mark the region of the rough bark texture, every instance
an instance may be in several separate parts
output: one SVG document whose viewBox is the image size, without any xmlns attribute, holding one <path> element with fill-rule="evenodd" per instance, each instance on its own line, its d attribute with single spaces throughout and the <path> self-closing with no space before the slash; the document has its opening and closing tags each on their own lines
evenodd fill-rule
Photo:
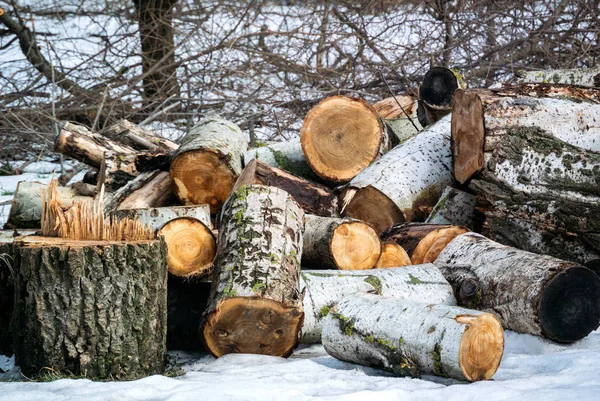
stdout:
<svg viewBox="0 0 600 401">
<path fill-rule="evenodd" d="M 597 328 L 600 323 L 600 279 L 591 271 L 579 265 L 544 255 L 540 255 L 505 246 L 474 233 L 468 233 L 459 236 L 449 243 L 439 256 L 435 263 L 454 286 L 456 293 L 461 289 L 456 284 L 461 284 L 463 279 L 476 280 L 480 286 L 480 294 L 472 301 L 470 306 L 493 313 L 499 318 L 506 329 L 546 337 L 559 342 L 572 342 L 581 339 Z"/>
<path fill-rule="evenodd" d="M 507 141 L 506 134 L 517 126 L 527 129 L 537 128 L 562 141 L 587 150 L 600 151 L 600 127 L 597 123 L 600 119 L 600 90 L 562 85 L 538 84 L 525 84 L 517 86 L 490 90 L 486 89 L 458 90 L 453 99 L 452 136 L 452 151 L 455 178 L 461 183 L 466 182 L 475 173 L 484 169 L 490 154 L 499 146 Z"/>
<path fill-rule="evenodd" d="M 14 257 L 14 249 L 11 237 L 0 239 L 0 355 L 7 355 L 9 356 L 13 354 L 12 335 L 10 328 L 14 305 L 14 287 L 13 283 Z"/>
<path fill-rule="evenodd" d="M 177 200 L 173 191 L 173 182 L 168 172 L 160 171 L 155 171 L 143 173 L 110 195 L 110 196 L 105 202 L 105 213 L 120 209 L 131 209 L 161 207 L 175 204 Z"/>
<path fill-rule="evenodd" d="M 196 206 L 173 206 L 153 208 L 118 210 L 111 212 L 111 215 L 118 219 L 130 218 L 131 219 L 139 219 L 140 222 L 156 231 L 160 230 L 165 224 L 172 220 L 183 217 L 192 218 L 201 222 L 211 228 L 210 209 L 207 205 L 198 205 Z"/>
<path fill-rule="evenodd" d="M 418 377 L 424 374 L 431 374 L 463 380 L 474 381 L 490 379 L 496 371 L 500 363 L 504 347 L 503 328 L 493 315 L 454 306 L 430 304 L 361 293 L 345 297 L 335 306 L 325 319 L 323 326 L 323 343 L 326 351 L 336 358 L 355 363 L 389 370 L 400 376 Z"/>
<path fill-rule="evenodd" d="M 288 357 L 296 343 L 303 318 L 301 293 L 299 287 L 300 260 L 302 256 L 304 213 L 292 198 L 283 190 L 272 187 L 252 185 L 243 187 L 231 195 L 222 211 L 217 253 L 215 261 L 210 300 L 201 329 L 207 348 L 216 356 L 234 352 L 258 353 Z"/>
<path fill-rule="evenodd" d="M 376 232 L 367 224 L 359 220 L 351 219 L 330 218 L 311 215 L 306 215 L 306 224 L 303 241 L 302 265 L 311 268 L 354 270 L 370 269 L 374 267 L 381 253 L 381 243 Z"/>
<path fill-rule="evenodd" d="M 343 215 L 368 222 L 379 232 L 396 223 L 424 219 L 428 213 L 423 215 L 422 206 L 434 206 L 444 188 L 452 183 L 450 141 L 450 118 L 446 117 L 420 134 L 393 149 L 354 178 L 349 185 L 350 191 L 355 190 L 354 196 L 344 196 Z M 368 187 L 373 187 L 390 200 L 385 204 L 380 199 L 370 205 L 368 197 L 361 196 L 361 191 L 365 191 Z"/>
<path fill-rule="evenodd" d="M 338 206 L 338 197 L 332 190 L 323 185 L 311 182 L 302 178 L 298 177 L 278 168 L 272 166 L 258 159 L 252 159 L 247 165 L 235 184 L 233 190 L 234 191 L 244 185 L 248 185 L 257 184 L 277 187 L 289 193 L 306 213 L 327 217 L 335 217 L 339 215 Z"/>
<path fill-rule="evenodd" d="M 242 171 L 242 159 L 247 147 L 246 139 L 240 129 L 233 123 L 215 116 L 206 118 L 199 122 L 185 137 L 182 144 L 174 155 L 170 172 L 175 185 L 175 192 L 180 200 L 186 205 L 201 204 L 210 204 L 212 213 L 218 212 L 229 195 L 237 178 Z"/>
<path fill-rule="evenodd" d="M 358 292 L 368 292 L 389 297 L 413 300 L 434 304 L 456 305 L 451 287 L 435 265 L 428 264 L 398 268 L 382 269 L 374 269 L 366 272 L 352 271 L 302 270 L 301 275 L 301 283 L 300 287 L 305 294 L 303 304 L 305 313 L 305 317 L 300 339 L 302 343 L 315 343 L 321 341 L 322 324 L 324 317 L 328 315 L 332 307 L 344 296 Z"/>
<path fill-rule="evenodd" d="M 112 192 L 124 186 L 143 172 L 152 172 L 156 170 L 169 171 L 170 159 L 169 155 L 161 151 L 149 152 L 144 152 L 133 154 L 124 154 L 107 151 L 99 168 L 97 184 L 97 193 L 103 184 L 106 191 Z"/>
<path fill-rule="evenodd" d="M 599 88 L 600 90 L 600 67 L 594 67 L 596 68 L 584 69 L 565 69 L 549 70 L 527 71 L 522 70 L 517 73 L 519 83 L 542 83 L 565 84 Z"/>
<path fill-rule="evenodd" d="M 16 265 L 15 332 L 19 333 L 16 343 L 16 362 L 27 376 L 41 374 L 44 367 L 97 379 L 130 379 L 163 372 L 165 359 L 167 290 L 166 247 L 162 241 L 146 241 L 123 243 L 72 241 L 46 237 L 28 237 L 19 246 L 19 260 Z"/>
<path fill-rule="evenodd" d="M 127 120 L 121 120 L 106 128 L 102 132 L 103 135 L 113 140 L 121 143 L 134 149 L 139 151 L 150 150 L 160 150 L 173 151 L 179 148 L 177 144 L 165 138 L 160 137 L 149 131 Z"/>
<path fill-rule="evenodd" d="M 48 186 L 39 182 L 33 182 L 23 181 L 19 183 L 15 192 L 8 218 L 5 228 L 37 228 L 41 227 L 41 191 L 46 190 Z M 60 202 L 66 206 L 70 205 L 75 201 L 87 203 L 91 203 L 94 198 L 86 196 L 79 196 L 73 189 L 64 187 L 57 187 Z"/>
<path fill-rule="evenodd" d="M 475 223 L 475 211 L 476 197 L 466 192 L 447 186 L 425 222 L 435 224 L 444 224 L 448 225 L 462 226 L 473 230 Z"/>
</svg>

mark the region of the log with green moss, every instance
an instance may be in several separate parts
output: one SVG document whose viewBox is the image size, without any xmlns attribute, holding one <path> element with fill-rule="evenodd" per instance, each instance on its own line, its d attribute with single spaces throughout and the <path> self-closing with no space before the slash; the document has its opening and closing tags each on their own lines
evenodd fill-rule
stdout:
<svg viewBox="0 0 600 401">
<path fill-rule="evenodd" d="M 600 66 L 586 69 L 585 68 L 575 69 L 561 69 L 539 70 L 528 71 L 522 70 L 517 72 L 518 82 L 521 83 L 541 83 L 564 84 L 582 86 L 596 88 L 600 89 Z"/>
<path fill-rule="evenodd" d="M 447 187 L 442 193 L 438 201 L 427 218 L 425 222 L 435 224 L 448 224 L 458 226 L 462 226 L 467 228 L 473 230 L 475 225 L 479 225 L 475 213 L 476 196 L 452 187 Z"/>
</svg>

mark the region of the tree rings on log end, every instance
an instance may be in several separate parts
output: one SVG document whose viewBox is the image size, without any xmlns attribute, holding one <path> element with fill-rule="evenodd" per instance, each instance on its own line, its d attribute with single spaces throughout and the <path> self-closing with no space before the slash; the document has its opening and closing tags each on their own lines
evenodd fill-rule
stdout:
<svg viewBox="0 0 600 401">
<path fill-rule="evenodd" d="M 469 92 L 462 90 L 457 90 L 454 96 L 451 121 L 451 144 L 454 174 L 456 180 L 463 184 L 475 173 L 479 171 L 483 168 L 484 160 L 484 133 L 483 106 L 480 97 L 475 93 Z"/>
<path fill-rule="evenodd" d="M 383 125 L 379 116 L 373 107 L 363 100 L 340 96 L 333 96 L 323 100 L 309 111 L 305 119 L 300 133 L 301 139 L 301 145 L 307 162 L 316 174 L 326 180 L 336 183 L 343 183 L 348 182 L 375 160 L 378 156 L 383 139 L 384 141 Z"/>
<path fill-rule="evenodd" d="M 211 213 L 217 213 L 220 209 L 230 194 L 237 177 L 228 165 L 227 158 L 216 152 L 206 149 L 202 149 L 185 152 L 176 156 L 171 165 L 170 173 L 175 185 L 175 191 L 180 200 L 186 205 L 195 205 L 206 204 L 210 205 Z"/>
<path fill-rule="evenodd" d="M 413 251 L 411 257 L 412 264 L 433 263 L 448 244 L 450 242 L 457 236 L 470 231 L 460 226 L 445 227 L 435 230 L 429 233 L 421 239 Z"/>
<path fill-rule="evenodd" d="M 552 340 L 563 343 L 569 343 L 582 339 L 598 327 L 600 323 L 600 278 L 593 272 L 587 268 L 575 266 L 567 269 L 559 273 L 550 280 L 541 292 L 538 310 L 539 321 L 544 335 Z"/>
<path fill-rule="evenodd" d="M 405 222 L 404 215 L 395 203 L 387 196 L 373 186 L 370 185 L 363 188 L 358 189 L 343 211 L 344 217 L 351 217 L 368 223 L 379 233 L 396 224 Z"/>
<path fill-rule="evenodd" d="M 499 320 L 488 312 L 477 316 L 471 315 L 463 315 L 455 317 L 457 322 L 468 326 L 462 337 L 459 350 L 459 365 L 465 377 L 471 382 L 490 379 L 496 372 L 500 364 L 504 349 L 504 335 L 502 326 Z"/>
<path fill-rule="evenodd" d="M 357 221 L 341 223 L 334 231 L 331 240 L 331 250 L 333 257 L 335 263 L 340 270 L 359 270 L 370 269 L 374 267 L 381 254 L 381 243 L 377 233 L 367 224 Z"/>
<path fill-rule="evenodd" d="M 382 252 L 379 260 L 377 261 L 376 268 L 389 268 L 407 266 L 412 264 L 410 258 L 402 246 L 392 242 L 382 243 Z"/>
<path fill-rule="evenodd" d="M 304 314 L 299 308 L 287 307 L 276 301 L 254 297 L 231 297 L 220 302 L 215 312 L 209 315 L 202 330 L 205 343 L 209 351 L 216 357 L 231 353 L 242 353 L 261 354 L 285 357 L 290 355 L 298 340 L 298 334 L 304 319 Z"/>
<path fill-rule="evenodd" d="M 168 251 L 168 268 L 170 273 L 177 276 L 204 275 L 208 274 L 212 265 L 216 252 L 216 241 L 209 227 L 198 220 L 193 218 L 182 217 L 170 221 L 162 227 L 158 234 L 164 236 Z"/>
</svg>

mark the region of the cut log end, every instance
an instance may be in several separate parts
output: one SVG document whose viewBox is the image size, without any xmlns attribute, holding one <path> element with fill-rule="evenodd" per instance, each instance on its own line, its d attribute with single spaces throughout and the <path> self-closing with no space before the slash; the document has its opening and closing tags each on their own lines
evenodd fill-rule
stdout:
<svg viewBox="0 0 600 401">
<path fill-rule="evenodd" d="M 359 270 L 370 269 L 374 267 L 381 254 L 381 243 L 375 230 L 368 225 L 362 222 L 345 222 L 336 228 L 331 239 L 331 248 L 334 259 L 338 269 L 345 270 Z"/>
<path fill-rule="evenodd" d="M 439 110 L 448 109 L 452 103 L 452 97 L 454 93 L 459 87 L 457 77 L 453 71 L 444 67 L 434 67 L 427 72 L 423 78 L 423 82 L 419 90 L 420 99 L 430 107 Z"/>
<path fill-rule="evenodd" d="M 345 217 L 350 217 L 367 222 L 379 233 L 394 225 L 405 221 L 404 215 L 397 206 L 390 198 L 374 187 L 370 185 L 357 190 L 355 194 L 349 202 L 343 213 Z"/>
<path fill-rule="evenodd" d="M 236 180 L 237 176 L 228 166 L 224 158 L 215 152 L 207 150 L 199 150 L 195 151 L 189 151 L 177 156 L 173 161 L 170 172 L 175 185 L 175 191 L 180 200 L 187 205 L 193 205 L 206 204 L 210 205 L 211 213 L 215 213 L 219 211 L 230 193 Z"/>
<path fill-rule="evenodd" d="M 484 147 L 484 131 L 483 108 L 482 102 L 480 98 L 477 94 L 461 90 L 457 90 L 455 94 L 453 100 L 451 127 L 451 142 L 453 161 L 454 175 L 457 181 L 463 184 L 476 172 L 483 168 L 484 158 L 483 145 Z"/>
<path fill-rule="evenodd" d="M 459 350 L 459 365 L 465 377 L 471 382 L 490 379 L 494 375 L 498 368 L 502 358 L 504 347 L 504 339 L 503 330 L 500 321 L 491 314 L 485 313 L 477 316 L 465 315 L 459 316 L 455 319 L 459 323 L 469 325 L 464 333 L 461 342 Z"/>
<path fill-rule="evenodd" d="M 456 226 L 451 226 L 435 230 L 427 234 L 418 244 L 412 253 L 411 258 L 412 264 L 433 263 L 448 244 L 457 236 L 470 231 L 462 227 Z"/>
<path fill-rule="evenodd" d="M 348 182 L 377 158 L 383 138 L 383 125 L 375 109 L 364 101 L 341 96 L 334 96 L 324 100 L 312 109 L 307 115 L 301 130 L 301 144 L 306 159 L 313 171 L 323 178 L 332 182 L 339 183 Z"/>
<path fill-rule="evenodd" d="M 382 252 L 380 258 L 376 264 L 376 268 L 387 268 L 407 266 L 412 264 L 410 258 L 402 246 L 392 242 L 382 243 Z"/>
<path fill-rule="evenodd" d="M 267 299 L 244 297 L 233 297 L 224 300 L 219 304 L 216 311 L 208 317 L 202 331 L 205 343 L 209 351 L 217 357 L 231 353 L 240 353 L 261 354 L 286 357 L 290 355 L 298 340 L 298 333 L 302 325 L 304 314 L 299 308 L 287 307 L 276 301 Z"/>
<path fill-rule="evenodd" d="M 539 319 L 544 335 L 555 341 L 563 343 L 570 343 L 582 339 L 599 326 L 600 320 L 600 278 L 592 271 L 583 267 L 571 267 L 558 274 L 545 286 L 540 295 L 540 300 L 538 312 Z"/>
<path fill-rule="evenodd" d="M 158 234 L 164 236 L 168 251 L 168 268 L 170 273 L 177 276 L 206 275 L 210 272 L 216 252 L 216 243 L 215 238 L 209 228 L 201 222 L 192 218 L 179 218 L 170 221 L 162 227 Z"/>
</svg>

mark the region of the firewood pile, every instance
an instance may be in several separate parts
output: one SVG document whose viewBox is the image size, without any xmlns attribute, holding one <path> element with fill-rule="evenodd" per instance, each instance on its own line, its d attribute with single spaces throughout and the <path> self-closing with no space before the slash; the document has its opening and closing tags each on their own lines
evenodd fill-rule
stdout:
<svg viewBox="0 0 600 401">
<path fill-rule="evenodd" d="M 67 216 L 71 207 L 91 210 L 111 222 L 155 234 L 157 239 L 139 238 L 90 242 L 37 236 L 3 240 L 0 251 L 14 258 L 14 274 L 0 283 L 15 292 L 13 339 L 18 364 L 33 374 L 43 366 L 124 378 L 161 371 L 159 359 L 164 356 L 166 340 L 175 349 L 196 349 L 202 345 L 216 357 L 231 353 L 256 353 L 288 357 L 299 342 L 322 342 L 327 352 L 338 359 L 389 370 L 401 376 L 436 375 L 469 381 L 490 379 L 503 358 L 504 328 L 566 344 L 582 339 L 600 325 L 600 222 L 600 88 L 528 81 L 492 89 L 467 89 L 454 71 L 437 67 L 427 73 L 418 97 L 400 96 L 371 105 L 363 100 L 338 95 L 324 99 L 307 113 L 298 139 L 250 149 L 240 127 L 217 116 L 205 117 L 177 145 L 123 120 L 97 134 L 77 124 L 64 123 L 55 142 L 55 150 L 92 168 L 83 181 L 70 187 L 52 187 L 53 200 Z M 49 228 L 45 185 L 22 182 L 17 189 L 7 226 L 11 228 L 46 227 L 44 233 L 74 231 L 65 218 Z M 116 348 L 109 344 L 125 330 L 135 330 L 136 337 Z M 128 351 L 146 364 L 138 370 L 122 360 Z M 59 313 L 64 319 L 47 328 L 48 313 Z M 61 352 L 50 341 L 64 343 Z"/>
</svg>

